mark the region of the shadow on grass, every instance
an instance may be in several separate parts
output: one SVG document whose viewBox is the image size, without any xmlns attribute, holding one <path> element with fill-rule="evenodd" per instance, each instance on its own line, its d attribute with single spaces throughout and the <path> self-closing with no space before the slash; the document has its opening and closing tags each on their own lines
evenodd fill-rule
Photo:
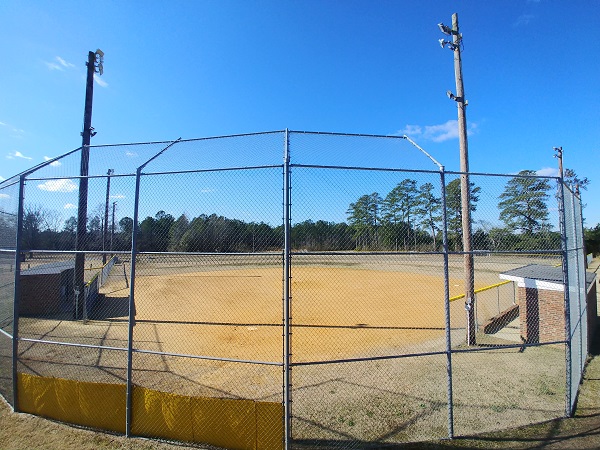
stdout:
<svg viewBox="0 0 600 450">
<path fill-rule="evenodd" d="M 600 413 L 576 419 L 558 419 L 531 426 L 480 435 L 435 441 L 400 444 L 392 444 L 368 442 L 357 440 L 316 440 L 294 441 L 293 448 L 298 450 L 337 449 L 384 449 L 388 450 L 401 449 L 489 449 L 529 449 L 546 447 L 572 449 L 597 448 L 600 441 Z"/>
</svg>

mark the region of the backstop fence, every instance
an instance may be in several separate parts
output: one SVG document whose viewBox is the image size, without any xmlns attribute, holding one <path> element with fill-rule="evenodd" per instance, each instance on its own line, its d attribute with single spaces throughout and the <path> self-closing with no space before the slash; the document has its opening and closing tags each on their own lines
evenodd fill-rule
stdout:
<svg viewBox="0 0 600 450">
<path fill-rule="evenodd" d="M 597 315 L 595 277 L 585 271 L 581 201 L 560 178 L 539 176 L 530 170 L 511 175 L 449 172 L 406 136 L 374 136 L 284 131 L 167 142 L 102 146 L 77 149 L 0 183 L 0 392 L 15 410 L 124 434 L 195 442 L 235 449 L 300 448 L 354 448 L 467 435 L 572 415 Z M 461 178 L 468 184 L 472 234 L 462 230 Z M 80 177 L 81 156 L 89 159 L 89 174 Z M 476 290 L 471 300 L 465 287 L 472 278 Z M 86 219 L 85 231 L 77 230 L 78 216 Z M 471 234 L 470 251 L 464 251 L 464 236 Z"/>
</svg>

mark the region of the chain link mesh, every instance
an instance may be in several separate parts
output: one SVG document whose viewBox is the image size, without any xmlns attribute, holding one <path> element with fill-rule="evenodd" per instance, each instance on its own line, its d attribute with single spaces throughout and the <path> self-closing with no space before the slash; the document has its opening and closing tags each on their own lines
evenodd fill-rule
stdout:
<svg viewBox="0 0 600 450">
<path fill-rule="evenodd" d="M 12 179 L 5 182 L 0 188 L 0 393 L 14 408 L 13 385 L 13 343 L 11 338 L 14 334 L 14 303 L 16 259 L 16 246 L 19 188 L 18 180 Z"/>
<path fill-rule="evenodd" d="M 461 174 L 448 172 L 404 137 L 359 136 L 287 131 L 192 140 L 90 147 L 88 178 L 79 177 L 81 148 L 25 173 L 19 250 L 16 238 L 20 191 L 17 177 L 0 184 L 0 369 L 0 394 L 12 400 L 13 381 L 20 387 L 18 409 L 115 432 L 239 448 L 358 448 L 476 433 L 551 419 L 572 411 L 587 354 L 588 277 L 585 273 L 580 199 L 555 178 L 540 177 L 530 170 L 511 175 L 470 174 L 471 251 L 465 252 Z M 19 264 L 18 380 L 12 379 L 15 263 Z M 78 231 L 78 194 L 87 185 L 85 229 Z M 290 354 L 285 354 L 287 324 L 289 328 Z M 465 294 L 472 280 L 473 298 Z"/>
</svg>

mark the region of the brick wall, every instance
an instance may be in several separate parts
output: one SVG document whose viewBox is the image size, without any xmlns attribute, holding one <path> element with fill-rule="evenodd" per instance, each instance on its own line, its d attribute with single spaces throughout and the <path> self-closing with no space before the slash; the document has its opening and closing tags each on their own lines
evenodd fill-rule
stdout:
<svg viewBox="0 0 600 450">
<path fill-rule="evenodd" d="M 518 301 L 520 310 L 519 314 L 521 321 L 521 336 L 528 343 L 539 343 L 565 340 L 564 292 L 560 291 L 543 290 L 532 288 L 518 287 Z"/>
<path fill-rule="evenodd" d="M 518 287 L 518 294 L 519 314 L 521 321 L 521 336 L 527 343 L 541 343 L 565 340 L 564 292 L 531 288 Z M 598 324 L 597 310 L 596 283 L 594 281 L 587 295 L 588 342 L 592 340 Z"/>
</svg>

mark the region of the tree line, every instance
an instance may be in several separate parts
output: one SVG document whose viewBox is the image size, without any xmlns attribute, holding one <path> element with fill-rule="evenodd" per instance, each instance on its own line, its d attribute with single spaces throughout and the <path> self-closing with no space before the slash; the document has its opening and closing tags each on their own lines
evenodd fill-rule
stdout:
<svg viewBox="0 0 600 450">
<path fill-rule="evenodd" d="M 363 195 L 350 205 L 347 211 L 349 224 L 353 232 L 356 248 L 360 250 L 439 250 L 441 246 L 443 220 L 441 195 L 434 193 L 434 187 L 430 182 L 419 185 L 415 179 L 403 179 L 384 197 L 376 192 Z M 550 197 L 549 191 L 551 187 L 548 179 L 534 177 L 535 171 L 524 170 L 508 181 L 498 203 L 499 219 L 505 226 L 490 226 L 488 221 L 479 223 L 472 236 L 474 250 L 512 250 L 560 248 L 560 233 L 552 231 L 547 203 Z M 460 179 L 454 179 L 445 186 L 446 198 L 446 215 L 449 247 L 456 251 L 462 250 L 462 211 Z M 470 181 L 470 212 L 476 212 L 480 197 L 481 188 Z"/>
<path fill-rule="evenodd" d="M 339 223 L 320 220 L 307 220 L 291 225 L 291 245 L 293 250 L 320 251 L 358 250 L 363 251 L 438 251 L 442 248 L 443 202 L 432 183 L 419 184 L 415 179 L 405 178 L 384 196 L 376 192 L 362 195 L 346 209 L 347 221 Z M 170 252 L 252 252 L 278 250 L 283 247 L 284 231 L 282 225 L 273 226 L 263 222 L 248 222 L 212 214 L 188 218 L 184 213 L 177 218 L 162 211 L 140 221 L 137 243 L 137 251 Z M 505 226 L 494 226 L 484 221 L 474 222 L 473 245 L 474 250 L 519 250 L 560 248 L 560 233 L 552 229 L 549 219 L 548 201 L 551 187 L 548 179 L 534 177 L 535 171 L 524 170 L 509 180 L 498 200 L 499 219 Z M 22 242 L 23 249 L 74 250 L 77 220 L 72 216 L 62 224 L 57 213 L 38 206 L 29 206 L 24 210 Z M 104 233 L 104 208 L 100 204 L 88 219 L 85 249 L 92 251 L 108 250 L 131 251 L 133 220 L 129 217 L 122 217 L 112 230 L 112 223 L 108 227 L 108 233 Z M 444 187 L 449 248 L 456 251 L 462 250 L 462 216 L 460 179 L 454 179 Z M 4 213 L 0 215 L 1 246 L 8 249 L 14 245 L 15 216 Z M 470 182 L 470 210 L 476 212 L 480 199 L 481 188 Z M 590 240 L 590 251 L 600 245 L 600 229 L 598 224 L 595 229 L 586 231 L 586 239 Z"/>
</svg>

